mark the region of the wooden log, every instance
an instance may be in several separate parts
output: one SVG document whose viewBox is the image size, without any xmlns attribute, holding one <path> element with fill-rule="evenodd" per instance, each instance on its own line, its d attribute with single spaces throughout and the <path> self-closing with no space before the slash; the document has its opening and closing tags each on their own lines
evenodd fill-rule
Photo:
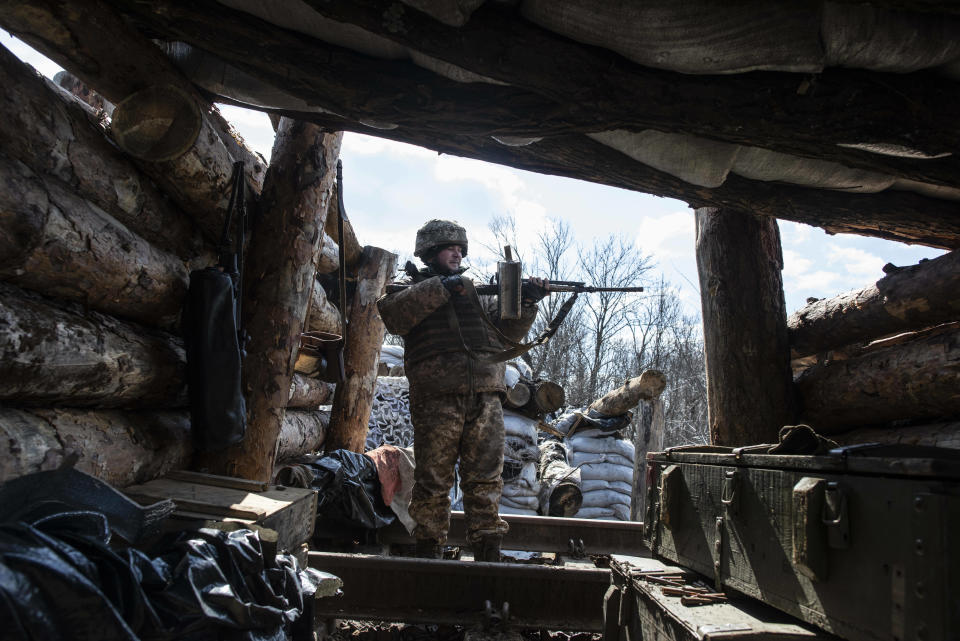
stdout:
<svg viewBox="0 0 960 641">
<path fill-rule="evenodd" d="M 782 260 L 779 232 L 776 221 L 740 211 L 703 208 L 696 210 L 696 250 L 703 315 L 708 397 L 708 419 L 712 444 L 738 446 L 777 441 L 780 426 L 793 423 L 794 405 L 786 324 L 786 315 L 781 276 Z"/>
<path fill-rule="evenodd" d="M 829 233 L 848 233 L 950 249 L 960 248 L 960 207 L 953 201 L 897 190 L 888 190 L 873 194 L 853 193 L 753 180 L 730 174 L 720 187 L 709 189 L 696 186 L 676 177 L 627 158 L 623 154 L 584 135 L 565 135 L 545 138 L 535 144 L 519 147 L 505 146 L 487 137 L 433 132 L 413 127 L 390 130 L 375 129 L 347 119 L 325 114 L 277 111 L 334 129 L 357 132 L 421 146 L 441 153 L 467 157 L 550 175 L 558 175 L 681 200 L 693 207 L 716 207 L 745 211 L 820 227 Z"/>
<path fill-rule="evenodd" d="M 328 299 L 322 286 L 319 282 L 314 282 L 311 297 L 311 302 L 307 324 L 308 331 L 320 331 L 332 334 L 342 335 L 342 321 L 340 312 L 334 304 Z"/>
<path fill-rule="evenodd" d="M 3 406 L 0 410 L 0 434 L 8 445 L 0 461 L 0 482 L 34 472 L 55 469 L 73 455 L 77 456 L 76 468 L 118 487 L 149 481 L 171 470 L 187 467 L 193 452 L 189 429 L 189 417 L 186 411 L 146 411 L 55 409 L 18 409 Z"/>
<path fill-rule="evenodd" d="M 81 306 L 41 298 L 5 283 L 0 283 L 0 401 L 14 402 L 20 405 L 48 405 L 154 408 L 184 407 L 187 403 L 185 381 L 185 358 L 182 341 L 164 332 L 149 329 L 94 312 L 85 313 Z"/>
<path fill-rule="evenodd" d="M 320 251 L 317 260 L 317 272 L 321 274 L 327 274 L 335 272 L 339 269 L 339 249 L 334 239 L 325 230 Z"/>
<path fill-rule="evenodd" d="M 219 113 L 173 65 L 158 47 L 131 27 L 109 6 L 99 0 L 85 1 L 82 12 L 66 2 L 56 1 L 43 5 L 15 0 L 4 0 L 0 6 L 0 24 L 72 73 L 90 87 L 115 104 L 134 93 L 151 86 L 174 86 L 192 99 L 202 114 L 201 128 L 194 144 L 186 153 L 174 160 L 159 162 L 138 161 L 138 166 L 158 184 L 182 210 L 191 215 L 210 240 L 219 239 L 229 193 L 228 187 L 234 160 L 244 160 L 247 185 L 253 193 L 259 193 L 264 179 L 265 161 L 238 143 L 230 127 Z"/>
<path fill-rule="evenodd" d="M 363 453 L 375 388 L 380 349 L 386 332 L 376 308 L 376 300 L 384 293 L 386 282 L 393 277 L 397 256 L 385 250 L 369 246 L 364 248 L 363 255 L 358 267 L 358 285 L 349 311 L 345 351 L 346 381 L 338 385 L 335 393 L 329 431 L 325 446 L 327 450 L 346 449 Z"/>
<path fill-rule="evenodd" d="M 916 425 L 888 427 L 865 427 L 830 435 L 830 438 L 842 445 L 848 445 L 864 443 L 874 443 L 931 446 L 955 449 L 960 449 L 960 422 L 954 421 L 947 421 Z"/>
<path fill-rule="evenodd" d="M 83 198 L 99 206 L 123 225 L 155 246 L 185 258 L 197 256 L 204 251 L 203 241 L 196 226 L 160 192 L 151 180 L 144 175 L 110 142 L 97 116 L 37 74 L 4 49 L 0 47 L 0 83 L 5 89 L 0 95 L 0 145 L 5 153 L 20 160 L 36 172 L 54 176 Z"/>
<path fill-rule="evenodd" d="M 865 342 L 898 332 L 922 329 L 942 323 L 960 319 L 960 251 L 954 252 L 907 267 L 886 266 L 887 275 L 869 287 L 828 299 L 823 299 L 810 303 L 790 316 L 788 322 L 793 359 L 855 343 Z"/>
<path fill-rule="evenodd" d="M 191 439 L 189 413 L 183 410 L 143 411 L 24 408 L 0 407 L 0 439 L 7 444 L 0 462 L 0 482 L 34 472 L 55 469 L 76 455 L 76 468 L 121 488 L 154 479 L 190 466 L 194 450 Z M 277 450 L 286 458 L 309 454 L 321 448 L 329 411 L 289 411 L 285 417 Z"/>
<path fill-rule="evenodd" d="M 263 481 L 271 478 L 278 437 L 288 400 L 292 376 L 315 273 L 314 260 L 322 235 L 342 134 L 325 134 L 315 125 L 284 119 L 278 132 L 264 189 L 264 211 L 257 221 L 248 253 L 247 280 L 249 286 L 244 296 L 245 325 L 250 337 L 243 369 L 248 415 L 247 435 L 241 443 L 205 457 L 205 463 L 215 473 Z"/>
<path fill-rule="evenodd" d="M 660 451 L 664 449 L 665 428 L 663 399 L 659 395 L 652 399 L 640 401 L 634 444 L 635 450 L 630 515 L 631 520 L 642 521 L 646 518 L 646 497 L 647 493 L 646 478 L 646 455 L 650 452 Z"/>
<path fill-rule="evenodd" d="M 547 413 L 555 411 L 565 404 L 565 392 L 562 386 L 552 381 L 539 381 L 534 384 L 533 399 L 541 413 Z"/>
<path fill-rule="evenodd" d="M 73 194 L 69 188 L 55 179 L 39 175 L 20 162 L 0 153 L 0 226 L 0 279 L 51 296 L 79 302 L 92 309 L 154 326 L 169 327 L 177 322 L 187 283 L 187 267 L 179 258 L 155 248 L 120 224 L 98 207 Z"/>
<path fill-rule="evenodd" d="M 288 410 L 285 414 L 279 436 L 277 454 L 277 462 L 317 452 L 323 449 L 330 418 L 330 410 Z"/>
<path fill-rule="evenodd" d="M 362 256 L 363 249 L 359 243 L 349 218 L 345 218 L 343 228 L 343 244 L 345 248 L 344 260 L 348 270 L 354 271 Z M 325 233 L 333 239 L 338 245 L 338 252 L 340 243 L 338 227 L 339 210 L 336 186 L 334 186 L 334 191 L 332 195 L 330 209 L 325 226 Z M 339 269 L 339 263 L 334 270 Z"/>
<path fill-rule="evenodd" d="M 882 343 L 856 356 L 811 367 L 798 376 L 796 387 L 802 409 L 800 418 L 817 430 L 829 434 L 860 426 L 890 423 L 894 421 L 935 420 L 960 415 L 960 323 L 953 323 L 914 334 L 906 343 L 901 339 Z"/>
<path fill-rule="evenodd" d="M 516 385 L 508 389 L 504 398 L 504 405 L 513 408 L 520 408 L 527 404 L 531 399 L 532 395 L 530 388 L 522 381 L 518 381 Z"/>
<path fill-rule="evenodd" d="M 290 397 L 286 408 L 308 408 L 315 409 L 319 406 L 330 403 L 334 393 L 335 385 L 296 373 L 292 378 L 290 389 Z"/>
<path fill-rule="evenodd" d="M 666 377 L 663 373 L 656 370 L 646 370 L 642 374 L 627 381 L 624 385 L 609 392 L 592 403 L 588 408 L 606 416 L 616 416 L 624 414 L 637 406 L 641 400 L 650 401 L 658 397 L 666 387 Z"/>
<path fill-rule="evenodd" d="M 393 124 L 401 136 L 411 127 L 426 127 L 437 133 L 533 137 L 617 128 L 693 133 L 711 138 L 831 160 L 922 180 L 932 174 L 943 184 L 957 185 L 954 161 L 930 167 L 837 146 L 851 140 L 888 140 L 936 154 L 953 150 L 953 112 L 944 106 L 957 101 L 958 89 L 947 79 L 938 82 L 921 74 L 889 74 L 847 69 L 827 69 L 817 75 L 817 90 L 799 91 L 795 73 L 694 75 L 651 69 L 626 61 L 616 53 L 576 43 L 517 18 L 514 8 L 489 8 L 460 28 L 446 27 L 424 15 L 406 14 L 401 29 L 381 18 L 388 5 L 376 0 L 364 4 L 311 1 L 311 7 L 338 22 L 360 24 L 362 28 L 473 72 L 498 78 L 502 84 L 452 81 L 405 61 L 376 59 L 299 34 L 243 13 L 172 1 L 131 3 L 114 1 L 116 7 L 170 40 L 181 40 L 206 51 L 268 85 L 281 86 L 299 98 L 357 122 L 370 121 Z M 259 56 L 250 56 L 246 42 L 257 41 Z M 326 64 L 305 68 L 302 60 L 324 60 Z M 370 86 L 379 88 L 378 99 L 370 99 Z M 743 100 L 746 95 L 763 95 L 765 100 Z M 421 93 L 409 92 L 409 86 L 422 87 Z"/>
</svg>

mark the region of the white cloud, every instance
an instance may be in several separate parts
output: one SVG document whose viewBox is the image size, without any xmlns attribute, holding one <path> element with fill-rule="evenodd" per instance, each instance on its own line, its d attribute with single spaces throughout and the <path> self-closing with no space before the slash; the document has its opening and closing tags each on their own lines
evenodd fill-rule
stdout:
<svg viewBox="0 0 960 641">
<path fill-rule="evenodd" d="M 841 264 L 849 273 L 868 277 L 882 277 L 882 268 L 885 263 L 883 259 L 873 254 L 858 248 L 843 247 L 832 243 L 828 249 L 828 262 L 832 265 Z"/>
<path fill-rule="evenodd" d="M 813 264 L 812 260 L 802 257 L 801 254 L 792 250 L 784 249 L 782 250 L 784 262 L 783 274 L 785 278 L 797 278 L 809 271 Z"/>
<path fill-rule="evenodd" d="M 817 271 L 803 273 L 792 278 L 792 287 L 788 288 L 802 292 L 806 292 L 815 294 L 819 296 L 824 296 L 824 292 L 834 291 L 836 287 L 834 284 L 841 278 L 838 273 L 822 270 L 815 270 Z"/>
<path fill-rule="evenodd" d="M 808 225 L 797 223 L 790 221 L 780 220 L 778 222 L 781 234 L 782 245 L 792 245 L 804 243 L 811 239 L 811 234 L 814 228 Z"/>
<path fill-rule="evenodd" d="M 695 228 L 692 210 L 683 210 L 659 216 L 648 216 L 641 218 L 636 238 L 637 245 L 658 259 L 683 257 L 687 258 L 694 254 L 695 246 Z"/>
<path fill-rule="evenodd" d="M 423 158 L 436 158 L 440 156 L 437 152 L 413 145 L 376 137 L 359 134 L 351 132 L 345 132 L 343 140 L 342 149 L 360 155 L 370 156 L 375 155 L 385 155 L 397 157 L 408 157 L 413 156 Z"/>
</svg>

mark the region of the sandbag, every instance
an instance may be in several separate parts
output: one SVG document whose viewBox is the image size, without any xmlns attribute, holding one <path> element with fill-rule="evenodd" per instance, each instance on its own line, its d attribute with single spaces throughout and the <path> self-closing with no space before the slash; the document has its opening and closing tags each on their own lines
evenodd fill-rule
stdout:
<svg viewBox="0 0 960 641">
<path fill-rule="evenodd" d="M 627 483 L 632 483 L 633 479 L 633 472 L 632 467 L 627 467 L 619 465 L 613 465 L 606 463 L 587 463 L 580 466 L 581 473 L 581 477 L 584 481 L 597 479 L 611 481 L 619 481 Z"/>
<path fill-rule="evenodd" d="M 612 507 L 615 505 L 630 505 L 631 498 L 629 494 L 625 494 L 611 490 L 595 490 L 583 492 L 582 508 L 593 507 Z"/>
<path fill-rule="evenodd" d="M 533 516 L 537 516 L 537 511 L 532 509 L 516 508 L 500 504 L 499 513 L 502 514 L 514 515 Z"/>
<path fill-rule="evenodd" d="M 531 419 L 508 410 L 503 410 L 505 433 L 506 435 L 516 437 L 522 439 L 529 445 L 535 446 L 537 442 L 537 421 Z"/>
<path fill-rule="evenodd" d="M 635 458 L 635 449 L 634 444 L 627 440 L 614 438 L 594 438 L 578 432 L 573 436 L 566 440 L 567 447 L 577 452 L 587 452 L 607 454 L 617 454 L 627 459 L 632 463 Z"/>
<path fill-rule="evenodd" d="M 536 496 L 520 496 L 514 497 L 502 496 L 501 501 L 501 505 L 515 508 L 536 510 L 539 505 L 539 502 Z"/>
<path fill-rule="evenodd" d="M 632 474 L 633 461 L 617 454 L 607 454 L 586 452 L 574 451 L 571 460 L 571 464 L 575 466 L 585 463 L 600 463 L 625 467 L 630 469 Z"/>
<path fill-rule="evenodd" d="M 619 481 L 593 480 L 588 480 L 581 483 L 583 493 L 584 492 L 599 490 L 611 490 L 629 495 L 632 494 L 631 484 Z"/>
<path fill-rule="evenodd" d="M 610 507 L 588 507 L 580 509 L 575 518 L 629 521 L 629 506 L 616 504 Z"/>
</svg>

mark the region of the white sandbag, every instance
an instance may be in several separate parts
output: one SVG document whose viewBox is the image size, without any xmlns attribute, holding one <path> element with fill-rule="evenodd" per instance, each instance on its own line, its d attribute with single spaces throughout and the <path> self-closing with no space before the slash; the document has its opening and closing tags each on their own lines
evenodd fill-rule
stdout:
<svg viewBox="0 0 960 641">
<path fill-rule="evenodd" d="M 514 497 L 502 496 L 500 503 L 505 506 L 522 509 L 531 509 L 536 510 L 539 506 L 539 499 L 535 496 L 520 496 Z"/>
<path fill-rule="evenodd" d="M 581 476 L 582 480 L 595 480 L 618 481 L 628 483 L 632 483 L 633 477 L 633 472 L 632 467 L 627 467 L 619 465 L 613 465 L 606 463 L 587 463 L 580 466 Z"/>
<path fill-rule="evenodd" d="M 506 409 L 503 410 L 505 433 L 508 435 L 518 437 L 523 439 L 530 445 L 536 445 L 537 441 L 537 421 L 526 417 Z"/>
<path fill-rule="evenodd" d="M 630 505 L 630 495 L 610 490 L 593 490 L 595 491 L 583 492 L 583 496 L 582 507 L 612 507 L 616 505 Z"/>
<path fill-rule="evenodd" d="M 574 435 L 565 441 L 568 448 L 578 452 L 585 452 L 617 454 L 626 458 L 633 462 L 635 458 L 635 449 L 634 444 L 627 440 L 614 438 L 593 438 L 576 432 Z"/>
<path fill-rule="evenodd" d="M 571 465 L 576 466 L 585 463 L 603 463 L 621 466 L 629 468 L 632 474 L 633 461 L 617 454 L 611 454 L 597 453 L 574 451 L 571 461 Z"/>
<path fill-rule="evenodd" d="M 522 497 L 537 496 L 538 493 L 533 492 L 531 488 L 525 484 L 504 483 L 502 490 L 502 497 L 512 497 L 510 498 Z"/>
<path fill-rule="evenodd" d="M 501 504 L 498 510 L 500 514 L 516 515 L 533 516 L 537 516 L 538 514 L 536 510 L 519 508 L 515 508 L 507 506 Z"/>
<path fill-rule="evenodd" d="M 583 492 L 599 490 L 612 490 L 629 495 L 632 493 L 631 484 L 626 483 L 619 481 L 592 480 L 581 481 L 581 488 Z"/>
<path fill-rule="evenodd" d="M 509 481 L 504 481 L 504 486 L 511 485 L 515 487 L 526 487 L 534 493 L 539 492 L 540 484 L 537 478 L 537 461 L 530 461 L 523 464 L 519 475 Z"/>
<path fill-rule="evenodd" d="M 538 446 L 529 444 L 523 439 L 511 436 L 506 436 L 504 446 L 504 456 L 505 460 L 511 460 L 519 462 L 534 461 L 538 461 L 540 452 Z"/>
<path fill-rule="evenodd" d="M 507 362 L 505 370 L 505 384 L 507 388 L 512 388 L 517 385 L 521 377 L 520 369 L 513 362 Z"/>
<path fill-rule="evenodd" d="M 380 352 L 380 362 L 386 364 L 391 367 L 403 365 L 404 349 L 402 346 L 394 345 L 382 345 Z"/>
<path fill-rule="evenodd" d="M 574 518 L 629 521 L 629 506 L 625 506 L 617 504 L 610 507 L 592 507 L 582 508 Z"/>
</svg>

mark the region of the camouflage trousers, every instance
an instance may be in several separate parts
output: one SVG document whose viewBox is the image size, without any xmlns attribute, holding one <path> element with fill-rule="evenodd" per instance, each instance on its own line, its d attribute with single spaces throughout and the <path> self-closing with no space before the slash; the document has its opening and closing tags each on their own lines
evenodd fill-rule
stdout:
<svg viewBox="0 0 960 641">
<path fill-rule="evenodd" d="M 460 394 L 441 394 L 428 398 L 411 398 L 411 417 L 414 428 L 415 479 L 409 513 L 418 522 L 414 534 L 419 539 L 435 539 L 444 543 L 449 529 L 450 511 L 449 492 L 454 482 L 454 467 L 459 456 L 461 481 L 468 540 L 472 543 L 489 534 L 506 534 L 509 525 L 499 517 L 498 511 L 502 488 L 504 429 L 502 410 L 499 393 L 491 392 L 470 395 Z"/>
</svg>

